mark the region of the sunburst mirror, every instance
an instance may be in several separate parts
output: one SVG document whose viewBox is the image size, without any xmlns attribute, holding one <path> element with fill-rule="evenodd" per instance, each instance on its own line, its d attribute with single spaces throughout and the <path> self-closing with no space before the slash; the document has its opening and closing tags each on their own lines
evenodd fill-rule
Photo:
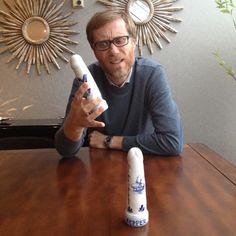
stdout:
<svg viewBox="0 0 236 236">
<path fill-rule="evenodd" d="M 172 5 L 179 0 L 96 0 L 105 5 L 109 8 L 115 8 L 128 13 L 133 20 L 137 27 L 137 42 L 139 55 L 142 55 L 142 49 L 143 45 L 147 46 L 151 55 L 153 52 L 153 43 L 157 45 L 159 49 L 163 48 L 162 44 L 160 40 L 162 39 L 169 43 L 172 41 L 167 37 L 166 32 L 177 33 L 177 30 L 170 26 L 171 22 L 181 22 L 182 20 L 173 16 L 174 12 L 182 10 L 184 7 L 174 6 Z"/>
<path fill-rule="evenodd" d="M 0 10 L 0 17 L 1 15 L 0 23 L 2 27 L 0 30 L 1 37 L 0 42 L 5 47 L 1 47 L 0 53 L 9 52 L 11 53 L 8 63 L 14 60 L 18 60 L 16 68 L 17 70 L 22 63 L 26 63 L 26 70 L 29 75 L 31 66 L 35 64 L 38 74 L 41 74 L 41 66 L 43 65 L 46 69 L 47 73 L 51 73 L 49 66 L 51 62 L 57 69 L 61 69 L 56 59 L 59 58 L 68 63 L 68 59 L 62 54 L 65 52 L 72 54 L 75 52 L 67 47 L 67 44 L 78 44 L 78 42 L 70 39 L 70 35 L 76 34 L 80 33 L 69 28 L 79 22 L 69 21 L 68 18 L 72 15 L 73 11 L 67 13 L 63 13 L 63 7 L 65 0 L 59 2 L 50 0 L 15 0 L 11 5 L 5 0 L 3 0 L 8 12 Z"/>
</svg>

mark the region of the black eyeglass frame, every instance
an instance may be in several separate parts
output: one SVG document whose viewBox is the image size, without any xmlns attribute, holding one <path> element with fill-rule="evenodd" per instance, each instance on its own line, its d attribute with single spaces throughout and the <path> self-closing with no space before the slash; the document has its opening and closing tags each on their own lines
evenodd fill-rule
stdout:
<svg viewBox="0 0 236 236">
<path fill-rule="evenodd" d="M 130 36 L 128 35 L 124 35 L 126 36 L 120 36 L 116 37 L 111 40 L 106 40 L 98 41 L 94 43 L 93 44 L 93 49 L 95 49 L 99 51 L 104 51 L 108 50 L 111 46 L 111 44 L 113 44 L 117 47 L 122 47 L 128 44 L 129 42 Z M 127 40 L 125 44 L 119 45 L 116 44 L 116 40 L 120 39 L 121 38 L 126 38 L 126 40 Z M 100 43 L 108 43 L 108 44 L 107 48 L 103 49 L 99 49 L 95 46 L 98 45 Z"/>
</svg>

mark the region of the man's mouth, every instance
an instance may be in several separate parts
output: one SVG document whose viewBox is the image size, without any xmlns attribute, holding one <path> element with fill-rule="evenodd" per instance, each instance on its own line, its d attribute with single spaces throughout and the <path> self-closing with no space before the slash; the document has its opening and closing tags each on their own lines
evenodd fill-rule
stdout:
<svg viewBox="0 0 236 236">
<path fill-rule="evenodd" d="M 124 61 L 122 60 L 124 59 L 121 59 L 117 60 L 111 60 L 110 63 L 113 64 L 119 64 Z"/>
</svg>

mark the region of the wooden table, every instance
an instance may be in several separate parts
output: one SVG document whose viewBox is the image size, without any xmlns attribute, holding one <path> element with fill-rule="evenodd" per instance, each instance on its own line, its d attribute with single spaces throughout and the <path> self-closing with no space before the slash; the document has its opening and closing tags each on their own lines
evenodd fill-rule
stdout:
<svg viewBox="0 0 236 236">
<path fill-rule="evenodd" d="M 105 236 L 113 235 L 142 236 L 193 236 L 230 236 L 236 235 L 236 168 L 207 147 L 201 144 L 186 145 L 181 156 L 173 157 L 160 157 L 149 155 L 144 156 L 144 162 L 147 190 L 147 199 L 149 214 L 149 222 L 146 226 L 139 228 L 133 228 L 127 225 L 124 220 L 124 215 L 127 199 L 127 174 L 128 168 L 125 152 L 82 148 L 77 157 L 66 160 L 61 159 L 54 149 L 45 149 L 0 151 L 0 236 L 30 236 L 34 235 L 47 236 L 73 235 L 86 236 L 100 235 Z"/>
</svg>

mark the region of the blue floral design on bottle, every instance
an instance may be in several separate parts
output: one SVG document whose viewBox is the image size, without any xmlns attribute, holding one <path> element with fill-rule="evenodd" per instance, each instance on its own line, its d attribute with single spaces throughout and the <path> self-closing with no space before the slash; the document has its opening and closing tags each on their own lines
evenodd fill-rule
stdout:
<svg viewBox="0 0 236 236">
<path fill-rule="evenodd" d="M 134 192 L 136 192 L 140 194 L 142 194 L 142 193 L 144 189 L 144 183 L 141 181 L 143 181 L 141 177 L 139 180 L 139 176 L 138 176 L 135 183 L 131 184 L 131 186 Z"/>
</svg>

